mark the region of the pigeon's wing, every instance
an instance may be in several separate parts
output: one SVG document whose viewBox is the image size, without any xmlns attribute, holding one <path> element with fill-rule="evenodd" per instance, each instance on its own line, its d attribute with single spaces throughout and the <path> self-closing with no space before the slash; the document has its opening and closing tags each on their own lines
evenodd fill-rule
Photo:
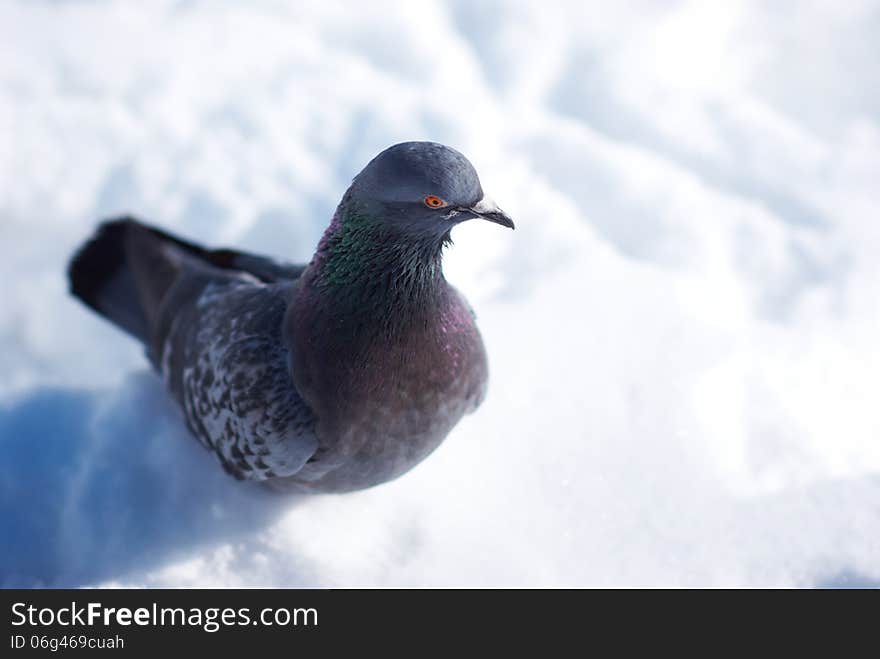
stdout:
<svg viewBox="0 0 880 659">
<path fill-rule="evenodd" d="M 209 250 L 127 217 L 104 223 L 93 238 L 77 252 L 68 268 L 72 292 L 95 310 L 142 341 L 153 364 L 159 370 L 184 411 L 187 423 L 202 443 L 214 450 L 227 470 L 240 478 L 259 480 L 295 474 L 315 452 L 314 416 L 295 388 L 289 369 L 288 350 L 280 335 L 283 317 L 303 267 L 279 263 L 267 258 L 231 250 Z"/>
<path fill-rule="evenodd" d="M 307 266 L 303 264 L 294 264 L 262 256 L 230 249 L 219 249 L 206 252 L 206 257 L 211 264 L 226 269 L 245 272 L 265 283 L 292 281 L 298 279 Z"/>
<path fill-rule="evenodd" d="M 281 336 L 282 320 L 295 285 L 289 282 L 269 284 L 233 272 L 194 267 L 183 271 L 165 299 L 159 325 L 158 366 L 172 392 L 182 406 L 188 426 L 203 444 L 215 452 L 228 472 L 241 479 L 261 480 L 294 475 L 315 454 L 318 444 L 315 434 L 315 417 L 294 386 L 289 370 L 289 355 Z"/>
</svg>

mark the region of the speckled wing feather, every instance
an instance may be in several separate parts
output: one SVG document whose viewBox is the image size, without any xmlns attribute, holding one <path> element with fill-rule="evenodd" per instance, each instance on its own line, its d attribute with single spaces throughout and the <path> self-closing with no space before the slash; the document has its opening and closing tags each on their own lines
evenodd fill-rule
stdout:
<svg viewBox="0 0 880 659">
<path fill-rule="evenodd" d="M 203 444 L 214 451 L 227 471 L 240 479 L 263 480 L 296 474 L 315 452 L 317 445 L 314 415 L 295 389 L 289 371 L 289 355 L 281 336 L 281 325 L 295 282 L 265 283 L 248 274 L 205 267 L 181 274 L 164 301 L 154 351 L 154 358 L 169 387 L 182 406 L 188 426 Z"/>
</svg>

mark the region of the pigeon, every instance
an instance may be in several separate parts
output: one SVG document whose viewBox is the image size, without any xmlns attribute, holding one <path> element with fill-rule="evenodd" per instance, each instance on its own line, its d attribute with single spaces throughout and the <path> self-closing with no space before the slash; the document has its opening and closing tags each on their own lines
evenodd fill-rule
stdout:
<svg viewBox="0 0 880 659">
<path fill-rule="evenodd" d="M 481 219 L 514 229 L 514 223 L 483 191 L 475 168 L 459 151 L 434 142 L 404 142 L 380 152 L 351 182 L 308 264 L 291 264 L 231 249 L 208 249 L 127 216 L 105 221 L 71 259 L 68 272 L 71 294 L 142 343 L 148 358 L 181 408 L 189 431 L 218 457 L 225 470 L 238 479 L 263 482 L 278 491 L 340 493 L 364 489 L 399 477 L 430 455 L 465 414 L 475 411 L 486 395 L 488 372 L 486 351 L 470 305 L 442 274 L 442 255 L 453 227 L 466 220 Z"/>
</svg>

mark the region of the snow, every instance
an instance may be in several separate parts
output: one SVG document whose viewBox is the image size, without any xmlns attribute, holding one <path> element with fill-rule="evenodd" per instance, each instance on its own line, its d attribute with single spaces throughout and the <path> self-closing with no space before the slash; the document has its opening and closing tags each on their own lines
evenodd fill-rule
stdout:
<svg viewBox="0 0 880 659">
<path fill-rule="evenodd" d="M 322 2 L 6 2 L 0 5 L 0 280 L 5 281 L 0 323 L 0 586 L 880 586 L 880 354 L 876 342 L 880 320 L 880 77 L 880 2 L 706 3 L 385 2 L 361 4 Z M 445 271 L 475 306 L 489 350 L 492 378 L 488 400 L 425 463 L 394 483 L 350 495 L 288 499 L 231 480 L 188 433 L 136 345 L 66 296 L 65 259 L 101 217 L 130 211 L 192 238 L 307 261 L 347 182 L 381 148 L 409 139 L 430 139 L 456 146 L 476 164 L 486 190 L 517 222 L 516 232 L 470 223 L 458 229 Z"/>
</svg>

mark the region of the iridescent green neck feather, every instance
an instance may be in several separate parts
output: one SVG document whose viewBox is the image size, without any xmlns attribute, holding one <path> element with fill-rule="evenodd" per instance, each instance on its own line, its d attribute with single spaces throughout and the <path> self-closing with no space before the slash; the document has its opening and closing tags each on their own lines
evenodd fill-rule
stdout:
<svg viewBox="0 0 880 659">
<path fill-rule="evenodd" d="M 436 303 L 447 287 L 442 271 L 442 249 L 450 241 L 448 233 L 439 235 L 428 230 L 423 233 L 406 231 L 356 208 L 345 198 L 320 242 L 311 266 L 310 282 L 317 297 L 324 299 L 338 310 L 348 313 L 358 309 L 375 312 L 388 305 L 401 310 L 413 309 Z"/>
</svg>

